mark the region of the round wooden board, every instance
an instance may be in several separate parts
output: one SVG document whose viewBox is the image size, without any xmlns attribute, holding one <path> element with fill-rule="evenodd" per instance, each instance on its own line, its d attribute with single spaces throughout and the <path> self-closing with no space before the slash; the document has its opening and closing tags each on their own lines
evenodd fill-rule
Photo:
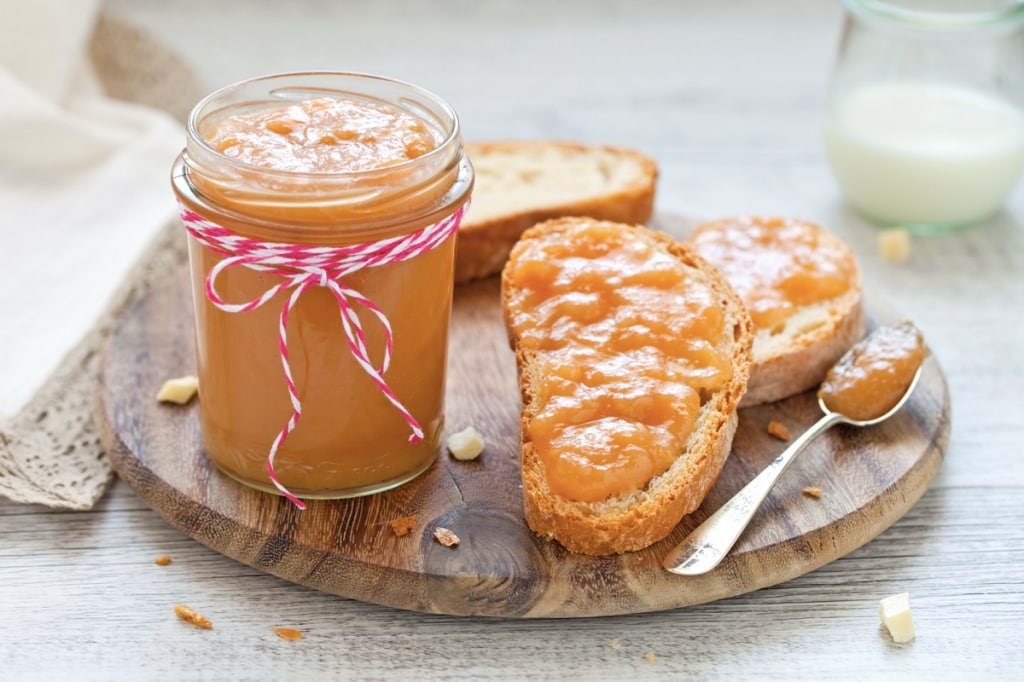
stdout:
<svg viewBox="0 0 1024 682">
<path fill-rule="evenodd" d="M 596 616 L 670 609 L 720 599 L 782 582 L 813 570 L 865 544 L 895 522 L 919 499 L 941 464 L 949 434 L 950 402 L 945 379 L 934 357 L 928 359 L 919 387 L 903 410 L 885 424 L 867 429 L 836 427 L 814 442 L 782 479 L 728 558 L 711 573 L 695 577 L 674 576 L 660 566 L 666 553 L 784 449 L 786 444 L 767 435 L 767 422 L 777 419 L 797 435 L 821 416 L 812 392 L 770 405 L 742 410 L 733 450 L 715 486 L 700 509 L 682 521 L 669 537 L 645 550 L 620 556 L 592 557 L 571 554 L 556 543 L 534 536 L 523 520 L 519 471 L 519 393 L 515 365 L 501 317 L 498 279 L 494 278 L 457 287 L 451 330 L 446 416 L 448 433 L 473 425 L 486 438 L 486 451 L 474 462 L 458 462 L 444 453 L 422 477 L 398 489 L 362 499 L 311 502 L 304 513 L 279 497 L 245 488 L 213 468 L 202 451 L 196 401 L 184 408 L 159 403 L 153 397 L 166 379 L 195 372 L 191 300 L 186 270 L 142 298 L 120 318 L 103 357 L 96 412 L 114 468 L 147 504 L 188 535 L 229 557 L 284 579 L 349 598 L 422 612 L 519 618 Z M 419 523 L 411 534 L 398 539 L 389 527 L 392 519 L 415 514 Z M 451 528 L 462 540 L 458 548 L 444 548 L 432 538 L 436 526 Z M 899 319 L 892 310 L 868 301 L 870 323 Z M 663 218 L 654 225 L 679 233 L 681 223 Z M 821 488 L 820 500 L 802 494 L 804 487 Z"/>
</svg>

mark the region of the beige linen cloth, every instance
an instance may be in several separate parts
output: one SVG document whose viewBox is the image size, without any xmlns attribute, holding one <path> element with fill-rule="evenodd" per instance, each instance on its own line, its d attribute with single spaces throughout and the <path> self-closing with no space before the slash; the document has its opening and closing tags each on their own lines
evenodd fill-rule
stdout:
<svg viewBox="0 0 1024 682">
<path fill-rule="evenodd" d="M 0 494 L 16 501 L 75 509 L 89 509 L 102 495 L 113 476 L 91 416 L 99 351 L 117 313 L 181 260 L 183 252 L 169 185 L 170 165 L 185 141 L 181 121 L 188 106 L 197 99 L 195 80 L 184 66 L 141 32 L 101 12 L 98 0 L 0 0 L 0 153 Z"/>
</svg>

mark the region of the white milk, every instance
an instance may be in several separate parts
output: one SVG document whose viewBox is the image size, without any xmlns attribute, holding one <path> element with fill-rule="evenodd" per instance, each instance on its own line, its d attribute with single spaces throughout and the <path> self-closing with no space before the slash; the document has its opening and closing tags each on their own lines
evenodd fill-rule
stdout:
<svg viewBox="0 0 1024 682">
<path fill-rule="evenodd" d="M 849 92 L 836 102 L 825 127 L 825 149 L 834 175 L 850 201 L 868 216 L 887 223 L 948 226 L 963 225 L 980 220 L 999 208 L 1024 168 L 1024 114 L 996 99 L 956 87 L 904 83 L 866 86 Z"/>
</svg>

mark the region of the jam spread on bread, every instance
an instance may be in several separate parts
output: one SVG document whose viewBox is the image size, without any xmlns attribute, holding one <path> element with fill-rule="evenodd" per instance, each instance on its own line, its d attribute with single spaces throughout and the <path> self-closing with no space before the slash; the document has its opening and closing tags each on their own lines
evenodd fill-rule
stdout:
<svg viewBox="0 0 1024 682">
<path fill-rule="evenodd" d="M 540 366 L 534 386 L 537 409 L 524 434 L 543 461 L 551 491 L 569 500 L 600 501 L 616 494 L 643 489 L 651 479 L 667 470 L 686 446 L 704 397 L 730 382 L 734 369 L 728 349 L 731 329 L 712 289 L 696 274 L 656 243 L 608 224 L 581 220 L 567 229 L 521 242 L 505 275 L 513 293 L 506 306 L 509 323 L 520 348 L 535 353 Z"/>
<path fill-rule="evenodd" d="M 742 216 L 707 224 L 695 231 L 690 240 L 700 255 L 717 267 L 744 301 L 756 329 L 773 329 L 800 307 L 836 298 L 847 292 L 857 281 L 857 268 L 853 254 L 837 240 L 824 240 L 820 229 L 813 224 L 793 219 Z"/>
</svg>

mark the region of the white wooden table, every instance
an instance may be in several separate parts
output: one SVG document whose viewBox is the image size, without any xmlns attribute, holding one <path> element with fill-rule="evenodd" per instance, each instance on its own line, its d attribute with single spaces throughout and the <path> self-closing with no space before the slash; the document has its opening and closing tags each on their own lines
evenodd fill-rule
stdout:
<svg viewBox="0 0 1024 682">
<path fill-rule="evenodd" d="M 716 679 L 941 679 L 1018 679 L 1024 666 L 1024 458 L 1021 454 L 1024 376 L 1024 186 L 1019 186 L 1003 215 L 960 235 L 915 240 L 911 261 L 893 265 L 878 258 L 874 231 L 843 204 L 824 163 L 818 128 L 841 15 L 839 4 L 822 0 L 655 2 L 380 1 L 363 3 L 176 0 L 116 0 L 111 8 L 150 31 L 192 63 L 209 89 L 266 72 L 314 69 L 370 71 L 411 81 L 442 94 L 460 111 L 466 138 L 546 137 L 635 146 L 657 158 L 662 170 L 657 208 L 705 218 L 743 212 L 800 215 L 822 223 L 852 244 L 862 262 L 867 286 L 920 325 L 945 371 L 953 399 L 953 429 L 946 460 L 927 494 L 906 516 L 873 542 L 812 574 L 759 592 L 673 612 L 586 620 L 507 621 L 423 615 L 349 601 L 285 582 L 225 558 L 174 530 L 119 481 L 92 513 L 58 512 L 0 502 L 0 680 L 393 679 L 628 679 L 652 677 Z M 880 627 L 875 608 L 880 597 L 909 590 L 919 637 L 908 645 L 894 645 Z M 169 609 L 177 601 L 191 604 L 215 621 L 214 630 L 201 631 L 176 619 Z M 271 631 L 280 626 L 300 628 L 304 639 L 287 643 Z M 153 558 L 167 554 L 175 561 L 168 567 L 154 566 Z"/>
</svg>

